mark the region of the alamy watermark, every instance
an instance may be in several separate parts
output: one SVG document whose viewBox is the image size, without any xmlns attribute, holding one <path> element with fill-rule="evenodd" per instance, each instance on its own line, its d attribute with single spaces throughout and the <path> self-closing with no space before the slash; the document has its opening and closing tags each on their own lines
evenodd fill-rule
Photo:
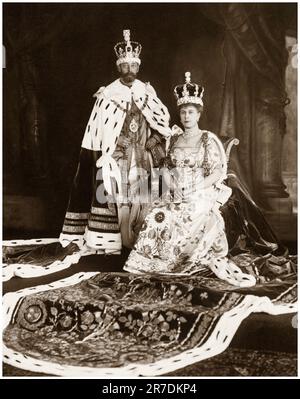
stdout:
<svg viewBox="0 0 300 399">
<path fill-rule="evenodd" d="M 121 180 L 118 185 L 112 170 L 109 175 L 104 180 L 103 169 L 99 168 L 97 172 L 96 179 L 101 182 L 97 188 L 96 193 L 96 198 L 98 203 L 102 204 L 107 202 L 108 191 L 104 181 L 108 181 L 111 186 L 111 194 L 108 202 L 114 203 L 129 203 L 133 204 L 142 203 L 151 203 L 167 197 L 169 201 L 180 202 L 188 199 L 195 194 L 197 195 L 203 187 L 204 178 L 200 168 L 180 167 L 170 169 L 166 167 L 160 168 L 152 168 L 148 171 L 142 168 L 134 168 L 134 171 L 128 167 L 126 162 L 123 162 L 120 169 L 121 175 Z"/>
</svg>

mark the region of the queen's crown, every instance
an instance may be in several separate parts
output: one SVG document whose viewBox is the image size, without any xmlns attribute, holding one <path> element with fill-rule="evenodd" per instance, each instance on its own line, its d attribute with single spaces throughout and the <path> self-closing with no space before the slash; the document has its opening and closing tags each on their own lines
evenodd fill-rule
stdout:
<svg viewBox="0 0 300 399">
<path fill-rule="evenodd" d="M 177 106 L 179 106 L 183 104 L 194 104 L 203 106 L 203 102 L 202 97 L 203 99 L 204 88 L 195 83 L 191 83 L 191 73 L 186 71 L 185 76 L 185 83 L 182 85 L 177 85 L 174 89 L 174 93 L 177 100 Z"/>
</svg>

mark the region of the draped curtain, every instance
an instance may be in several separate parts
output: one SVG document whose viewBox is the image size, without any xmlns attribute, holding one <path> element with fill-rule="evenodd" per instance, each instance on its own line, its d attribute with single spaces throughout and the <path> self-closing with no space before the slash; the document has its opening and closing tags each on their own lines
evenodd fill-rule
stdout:
<svg viewBox="0 0 300 399">
<path fill-rule="evenodd" d="M 49 165 L 47 149 L 47 119 L 43 104 L 43 100 L 39 88 L 42 83 L 36 63 L 39 57 L 39 51 L 51 45 L 51 41 L 55 39 L 62 31 L 66 25 L 70 16 L 72 8 L 62 14 L 57 5 L 34 4 L 11 4 L 4 8 L 4 43 L 6 55 L 6 67 L 4 71 L 4 79 L 8 88 L 5 97 L 7 113 L 4 123 L 4 142 L 10 143 L 6 147 L 7 151 L 11 151 L 8 156 L 15 159 L 8 164 L 10 165 L 14 162 L 16 168 L 13 173 L 12 180 L 21 180 L 23 184 L 23 192 L 27 185 L 38 190 L 44 187 L 49 176 Z"/>
<path fill-rule="evenodd" d="M 285 132 L 285 117 L 284 108 L 288 101 L 285 89 L 285 71 L 287 63 L 288 55 L 285 45 L 284 4 L 254 4 L 228 3 L 227 4 L 209 5 L 204 7 L 204 14 L 224 27 L 224 53 L 226 60 L 226 70 L 224 86 L 222 113 L 219 134 L 223 136 L 236 137 L 241 141 L 237 151 L 233 151 L 233 157 L 231 166 L 243 179 L 256 199 L 261 201 L 266 207 L 265 197 L 274 197 L 279 198 L 287 196 L 281 177 L 281 159 L 282 137 Z"/>
</svg>

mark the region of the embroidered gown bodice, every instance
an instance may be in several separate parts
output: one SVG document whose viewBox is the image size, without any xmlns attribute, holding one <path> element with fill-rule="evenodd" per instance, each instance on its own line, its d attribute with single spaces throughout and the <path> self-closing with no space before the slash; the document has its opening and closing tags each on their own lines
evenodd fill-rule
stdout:
<svg viewBox="0 0 300 399">
<path fill-rule="evenodd" d="M 179 136 L 173 138 L 171 146 L 169 153 L 169 157 L 172 165 L 175 167 L 189 167 L 195 169 L 201 167 L 203 163 L 205 154 L 205 149 L 207 149 L 208 162 L 213 169 L 217 164 L 220 164 L 220 157 L 218 149 L 216 145 L 212 139 L 208 136 L 206 131 L 202 131 L 204 132 L 199 133 L 199 137 L 196 141 L 193 147 L 186 142 Z M 207 137 L 207 143 L 205 146 L 204 135 Z"/>
<path fill-rule="evenodd" d="M 177 135 L 172 137 L 168 154 L 165 164 L 171 172 L 175 179 L 175 184 L 177 188 L 182 189 L 193 185 L 194 195 L 208 194 L 210 190 L 210 194 L 214 195 L 214 191 L 212 187 L 204 190 L 199 187 L 199 184 L 195 184 L 197 178 L 201 180 L 213 172 L 217 168 L 221 171 L 226 169 L 226 160 L 225 154 L 220 154 L 220 150 L 218 144 L 210 133 L 206 131 L 199 131 L 199 136 L 196 136 L 194 140 L 190 141 L 186 141 L 183 135 Z"/>
</svg>

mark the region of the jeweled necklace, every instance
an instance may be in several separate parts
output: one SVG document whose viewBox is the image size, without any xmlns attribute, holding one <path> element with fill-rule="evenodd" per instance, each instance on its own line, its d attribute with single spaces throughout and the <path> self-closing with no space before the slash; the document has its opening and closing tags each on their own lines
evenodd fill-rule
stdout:
<svg viewBox="0 0 300 399">
<path fill-rule="evenodd" d="M 183 134 L 183 138 L 186 139 L 198 136 L 202 133 L 200 129 L 198 129 L 197 132 L 193 133 L 184 132 Z"/>
</svg>

